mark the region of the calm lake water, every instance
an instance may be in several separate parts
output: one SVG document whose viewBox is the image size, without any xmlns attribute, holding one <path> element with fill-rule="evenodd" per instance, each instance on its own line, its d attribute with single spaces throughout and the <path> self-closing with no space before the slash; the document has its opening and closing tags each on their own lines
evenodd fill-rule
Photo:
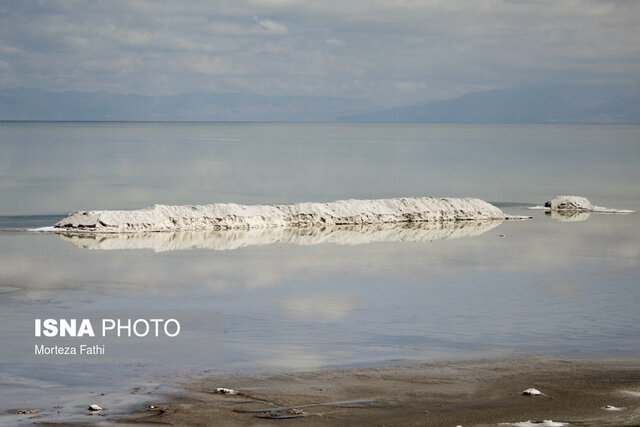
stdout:
<svg viewBox="0 0 640 427">
<path fill-rule="evenodd" d="M 153 204 L 274 203 L 410 196 L 476 197 L 495 203 L 510 214 L 534 216 L 532 220 L 463 227 L 452 232 L 425 228 L 341 229 L 306 236 L 279 232 L 184 233 L 92 238 L 0 231 L 0 413 L 19 407 L 38 407 L 51 420 L 86 419 L 86 406 L 93 402 L 105 407 L 104 415 L 132 409 L 158 398 L 133 389 L 165 391 L 186 373 L 283 371 L 541 354 L 568 357 L 637 356 L 640 352 L 640 215 L 591 214 L 571 222 L 526 209 L 560 194 L 584 195 L 599 206 L 640 211 L 640 126 L 335 124 L 181 123 L 0 123 L 0 228 L 49 226 L 73 210 L 139 208 Z M 144 339 L 131 345 L 128 358 L 91 363 L 51 363 L 16 360 L 16 349 L 34 335 L 15 328 L 17 319 L 32 319 L 59 310 L 71 313 L 129 312 L 143 316 L 152 311 L 169 316 L 177 310 L 187 310 L 203 321 L 194 324 L 189 350 L 168 352 L 162 360 Z M 26 418 L 2 414 L 0 422 L 12 423 Z M 214 322 L 219 334 L 208 335 L 206 322 Z"/>
</svg>

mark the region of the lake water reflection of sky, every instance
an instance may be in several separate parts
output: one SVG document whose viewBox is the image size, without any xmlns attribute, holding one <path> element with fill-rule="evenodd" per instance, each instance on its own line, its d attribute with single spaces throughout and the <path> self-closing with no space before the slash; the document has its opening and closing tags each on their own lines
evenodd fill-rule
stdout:
<svg viewBox="0 0 640 427">
<path fill-rule="evenodd" d="M 535 353 L 579 357 L 639 354 L 640 348 L 640 215 L 591 214 L 582 221 L 564 222 L 525 207 L 563 193 L 587 195 L 595 204 L 616 208 L 640 209 L 638 126 L 471 126 L 275 124 L 140 124 L 2 123 L 0 150 L 0 228 L 51 225 L 59 215 L 76 209 L 137 208 L 156 203 L 202 203 L 219 202 L 268 203 L 419 195 L 472 196 L 501 203 L 506 213 L 534 216 L 531 220 L 502 222 L 462 235 L 427 238 L 421 229 L 334 230 L 328 235 L 302 236 L 287 232 L 157 236 L 99 239 L 36 233 L 0 232 L 0 311 L 5 319 L 60 308 L 83 311 L 140 308 L 211 310 L 222 318 L 222 343 L 197 336 L 205 352 L 222 345 L 222 356 L 195 369 L 254 372 L 511 356 Z M 73 372 L 73 366 L 31 369 L 21 363 L 0 363 L 0 384 L 16 391 L 15 396 L 36 396 L 44 382 L 75 392 L 93 381 Z M 136 376 L 135 368 L 117 364 L 95 368 L 117 386 Z M 172 357 L 166 364 L 178 370 L 195 368 Z M 9 408 L 15 401 L 2 396 L 0 410 Z M 2 334 L 11 334 L 6 321 L 0 328 Z"/>
</svg>

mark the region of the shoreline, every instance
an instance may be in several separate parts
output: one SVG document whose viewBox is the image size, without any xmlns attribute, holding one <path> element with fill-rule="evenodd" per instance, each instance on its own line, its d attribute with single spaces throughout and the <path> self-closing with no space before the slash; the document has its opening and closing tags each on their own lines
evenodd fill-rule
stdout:
<svg viewBox="0 0 640 427">
<path fill-rule="evenodd" d="M 520 359 L 433 363 L 409 366 L 375 367 L 275 374 L 243 374 L 204 376 L 181 384 L 186 393 L 167 396 L 170 400 L 134 414 L 117 416 L 113 421 L 123 423 L 159 423 L 171 425 L 273 425 L 280 423 L 315 426 L 325 425 L 450 426 L 512 425 L 528 421 L 536 423 L 548 420 L 575 425 L 638 425 L 640 421 L 640 358 L 610 359 L 562 359 L 542 357 L 528 357 Z M 524 396 L 521 391 L 533 387 L 543 392 L 541 396 Z M 231 389 L 237 393 L 216 393 L 217 388 Z"/>
</svg>

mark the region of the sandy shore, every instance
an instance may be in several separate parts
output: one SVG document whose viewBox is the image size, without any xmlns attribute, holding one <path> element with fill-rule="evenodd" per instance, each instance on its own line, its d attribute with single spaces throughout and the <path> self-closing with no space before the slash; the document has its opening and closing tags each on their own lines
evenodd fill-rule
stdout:
<svg viewBox="0 0 640 427">
<path fill-rule="evenodd" d="M 566 360 L 542 358 L 529 358 L 516 360 L 441 363 L 404 367 L 384 367 L 273 375 L 231 375 L 200 378 L 183 385 L 189 393 L 173 397 L 171 403 L 160 403 L 145 411 L 119 419 L 124 423 L 159 423 L 171 425 L 223 425 L 234 426 L 257 425 L 263 426 L 284 425 L 455 426 L 472 426 L 550 420 L 576 425 L 610 426 L 640 425 L 640 360 Z M 521 392 L 531 386 L 544 393 L 539 396 L 524 396 Z M 233 389 L 238 394 L 217 394 L 215 389 L 221 387 Z M 273 408 L 293 406 L 300 408 L 273 410 Z M 604 409 L 610 404 L 620 410 Z M 278 416 L 293 416 L 297 418 L 273 418 Z M 351 403 L 331 404 L 346 401 Z"/>
</svg>

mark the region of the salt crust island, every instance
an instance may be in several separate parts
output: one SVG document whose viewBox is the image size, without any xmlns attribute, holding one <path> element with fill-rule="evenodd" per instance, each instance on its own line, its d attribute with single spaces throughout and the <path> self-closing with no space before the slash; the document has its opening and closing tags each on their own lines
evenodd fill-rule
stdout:
<svg viewBox="0 0 640 427">
<path fill-rule="evenodd" d="M 143 209 L 131 210 L 78 211 L 59 221 L 52 229 L 40 231 L 95 232 L 103 233 L 116 232 L 210 230 L 244 229 L 282 227 L 315 227 L 393 223 L 434 222 L 523 219 L 529 217 L 507 216 L 498 208 L 484 201 L 474 198 L 455 198 L 414 197 L 374 200 L 345 200 L 326 203 L 301 203 L 286 205 L 241 205 L 228 203 L 194 206 L 178 206 L 156 205 Z"/>
<path fill-rule="evenodd" d="M 560 195 L 545 203 L 544 207 L 535 207 L 542 209 L 560 212 L 564 211 L 569 212 L 589 212 L 612 213 L 632 213 L 632 210 L 620 210 L 597 206 L 594 206 L 586 197 L 578 196 Z"/>
<path fill-rule="evenodd" d="M 621 210 L 595 206 L 585 197 L 579 196 L 560 195 L 551 200 L 546 202 L 543 206 L 536 206 L 528 209 L 540 210 L 544 210 L 548 216 L 557 221 L 564 222 L 578 222 L 583 221 L 589 218 L 591 213 L 627 214 L 635 212 L 630 210 Z"/>
<path fill-rule="evenodd" d="M 589 212 L 593 211 L 594 207 L 588 199 L 584 197 L 578 196 L 556 196 L 555 198 L 545 203 L 544 207 L 549 209 L 553 211 L 584 211 Z"/>
</svg>

